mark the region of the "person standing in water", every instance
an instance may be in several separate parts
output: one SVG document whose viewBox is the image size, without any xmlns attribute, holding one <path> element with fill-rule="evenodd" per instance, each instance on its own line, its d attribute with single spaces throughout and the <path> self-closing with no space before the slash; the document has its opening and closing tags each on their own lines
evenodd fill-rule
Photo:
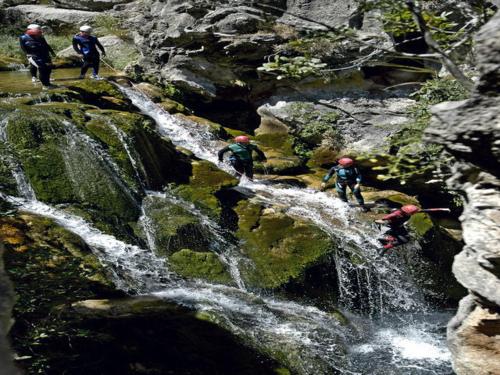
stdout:
<svg viewBox="0 0 500 375">
<path fill-rule="evenodd" d="M 238 136 L 234 138 L 234 143 L 225 147 L 218 152 L 218 159 L 222 162 L 225 153 L 229 151 L 232 154 L 229 158 L 230 163 L 237 173 L 239 178 L 244 175 L 250 180 L 253 180 L 253 152 L 255 151 L 258 155 L 261 161 L 267 161 L 265 154 L 256 146 L 250 143 L 249 137 L 245 136 Z"/>
<path fill-rule="evenodd" d="M 87 25 L 80 27 L 80 32 L 74 36 L 72 42 L 74 50 L 80 55 L 82 56 L 83 62 L 80 74 L 79 79 L 84 79 L 89 68 L 92 67 L 93 71 L 91 77 L 93 79 L 100 79 L 99 75 L 100 61 L 101 56 L 97 48 L 101 51 L 102 55 L 106 56 L 105 49 L 99 41 L 97 37 L 91 35 L 92 31 L 92 27 Z"/>
<path fill-rule="evenodd" d="M 360 186 L 362 179 L 362 177 L 359 171 L 354 165 L 354 161 L 350 158 L 345 157 L 338 160 L 338 164 L 332 167 L 324 177 L 321 186 L 322 190 L 326 189 L 327 183 L 335 174 L 336 177 L 335 187 L 340 199 L 345 202 L 348 202 L 347 193 L 347 188 L 349 187 L 362 209 L 366 212 L 370 210 L 365 204 L 364 200 L 361 194 L 361 190 Z"/>
<path fill-rule="evenodd" d="M 34 24 L 30 24 L 24 34 L 20 36 L 19 40 L 21 49 L 26 55 L 30 65 L 30 71 L 32 78 L 32 82 L 37 82 L 37 75 L 45 90 L 53 87 L 50 82 L 50 77 L 52 70 L 52 64 L 51 55 L 55 57 L 55 53 L 46 40 L 43 35 L 43 31 L 40 25 Z"/>
</svg>

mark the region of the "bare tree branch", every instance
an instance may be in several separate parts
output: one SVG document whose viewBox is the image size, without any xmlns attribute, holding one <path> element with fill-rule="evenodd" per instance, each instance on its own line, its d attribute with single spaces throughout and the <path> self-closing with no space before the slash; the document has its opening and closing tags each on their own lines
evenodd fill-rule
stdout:
<svg viewBox="0 0 500 375">
<path fill-rule="evenodd" d="M 466 76 L 457 65 L 446 53 L 434 39 L 427 24 L 424 19 L 422 13 L 420 6 L 413 0 L 405 0 L 406 4 L 412 15 L 415 22 L 424 36 L 424 38 L 429 48 L 438 54 L 442 63 L 453 76 L 458 81 L 468 90 L 472 90 L 474 86 L 473 81 Z"/>
</svg>

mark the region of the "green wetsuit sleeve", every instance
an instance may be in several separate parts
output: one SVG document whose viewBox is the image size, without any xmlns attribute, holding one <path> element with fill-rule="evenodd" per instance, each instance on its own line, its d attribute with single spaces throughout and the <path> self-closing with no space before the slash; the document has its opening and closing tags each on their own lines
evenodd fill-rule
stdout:
<svg viewBox="0 0 500 375">
<path fill-rule="evenodd" d="M 267 159 L 263 151 L 258 148 L 257 146 L 253 146 L 253 151 L 255 151 L 260 159 L 261 160 L 267 160 Z"/>
<path fill-rule="evenodd" d="M 328 172 L 323 178 L 323 182 L 325 182 L 325 183 L 329 181 L 334 174 L 335 176 L 336 171 L 335 167 L 332 167 Z"/>
<path fill-rule="evenodd" d="M 218 152 L 218 157 L 219 161 L 222 161 L 225 153 L 229 151 L 230 150 L 229 146 L 227 146 L 225 147 Z"/>
</svg>

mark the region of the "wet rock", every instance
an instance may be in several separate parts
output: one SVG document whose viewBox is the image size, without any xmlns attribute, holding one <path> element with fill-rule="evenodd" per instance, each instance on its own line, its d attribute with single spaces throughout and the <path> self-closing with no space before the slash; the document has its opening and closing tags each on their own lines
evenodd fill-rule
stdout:
<svg viewBox="0 0 500 375">
<path fill-rule="evenodd" d="M 3 16 L 6 23 L 19 28 L 25 28 L 27 24 L 36 23 L 49 27 L 55 31 L 60 32 L 74 32 L 77 28 L 77 26 L 90 23 L 99 15 L 99 13 L 80 10 L 60 9 L 45 5 L 19 5 L 5 9 Z"/>
<path fill-rule="evenodd" d="M 175 192 L 185 199 L 191 202 L 212 216 L 219 217 L 222 211 L 222 206 L 220 201 L 217 196 L 222 190 L 238 185 L 238 179 L 219 169 L 213 163 L 201 160 L 192 162 L 192 175 L 188 184 L 181 185 L 175 188 Z"/>
<path fill-rule="evenodd" d="M 184 249 L 173 254 L 168 258 L 173 271 L 184 277 L 202 279 L 213 283 L 230 284 L 234 284 L 228 271 L 226 266 L 221 261 L 216 254 L 209 252 L 196 252 L 188 249 Z"/>
<path fill-rule="evenodd" d="M 239 217 L 237 236 L 243 240 L 244 253 L 253 261 L 254 265 L 250 265 L 241 272 L 247 284 L 259 288 L 278 289 L 292 282 L 298 282 L 304 276 L 307 269 L 319 264 L 334 247 L 328 235 L 317 227 L 300 219 L 292 218 L 272 208 L 265 208 L 260 205 L 245 201 L 241 201 L 235 209 Z"/>
<path fill-rule="evenodd" d="M 154 239 L 154 248 L 157 253 L 163 256 L 169 255 L 184 248 L 188 248 L 199 251 L 205 251 L 209 246 L 210 232 L 206 230 L 198 217 L 191 212 L 179 201 L 153 196 L 148 196 L 143 201 L 143 206 L 144 212 L 148 219 L 148 230 L 152 232 Z M 144 233 L 142 237 L 148 237 Z"/>
<path fill-rule="evenodd" d="M 458 281 L 469 290 L 469 296 L 462 301 L 461 307 L 454 320 L 448 325 L 448 339 L 452 350 L 454 370 L 460 375 L 476 374 L 483 375 L 499 372 L 496 362 L 490 360 L 498 351 L 498 331 L 500 304 L 500 251 L 498 245 L 500 241 L 500 188 L 499 171 L 500 141 L 498 127 L 500 112 L 500 99 L 498 85 L 500 74 L 500 14 L 496 14 L 482 29 L 477 36 L 477 48 L 479 68 L 481 77 L 471 99 L 457 103 L 444 103 L 435 107 L 433 121 L 427 132 L 427 141 L 440 144 L 456 158 L 453 178 L 449 180 L 449 184 L 453 189 L 462 190 L 466 196 L 464 212 L 461 218 L 464 234 L 465 248 L 455 259 L 453 271 Z"/>
</svg>

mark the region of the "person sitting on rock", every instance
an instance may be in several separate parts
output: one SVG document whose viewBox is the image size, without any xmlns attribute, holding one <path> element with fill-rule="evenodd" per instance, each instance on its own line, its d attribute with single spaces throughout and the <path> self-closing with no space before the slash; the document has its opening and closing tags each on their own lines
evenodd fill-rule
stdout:
<svg viewBox="0 0 500 375">
<path fill-rule="evenodd" d="M 92 31 L 92 27 L 87 25 L 80 27 L 80 32 L 73 37 L 73 47 L 76 52 L 81 55 L 83 59 L 83 63 L 80 74 L 79 79 L 84 79 L 89 67 L 92 67 L 93 71 L 91 78 L 94 79 L 99 79 L 100 55 L 97 49 L 98 47 L 104 57 L 106 54 L 105 49 L 99 41 L 97 37 L 91 35 Z"/>
<path fill-rule="evenodd" d="M 225 147 L 218 152 L 218 157 L 219 161 L 223 161 L 224 154 L 229 151 L 231 152 L 229 159 L 230 163 L 237 173 L 239 178 L 244 175 L 250 180 L 253 180 L 253 157 L 252 153 L 255 151 L 258 155 L 261 161 L 265 161 L 267 160 L 265 155 L 256 145 L 250 144 L 250 139 L 246 136 L 238 136 L 234 138 L 234 143 Z"/>
<path fill-rule="evenodd" d="M 19 38 L 21 50 L 27 55 L 30 66 L 30 71 L 32 78 L 32 82 L 37 82 L 37 72 L 44 89 L 51 88 L 50 77 L 52 70 L 52 64 L 51 55 L 55 57 L 55 53 L 46 40 L 43 35 L 43 31 L 40 25 L 34 24 L 30 24 L 27 28 L 26 32 Z"/>
<path fill-rule="evenodd" d="M 379 250 L 379 255 L 384 255 L 389 250 L 395 247 L 408 243 L 410 239 L 409 233 L 405 225 L 414 214 L 421 212 L 434 212 L 438 211 L 445 212 L 450 212 L 450 210 L 446 208 L 421 209 L 414 205 L 403 205 L 400 209 L 396 210 L 391 213 L 386 215 L 380 219 L 375 221 L 377 224 L 387 225 L 388 229 L 384 231 L 383 236 L 377 240 L 383 244 L 383 248 Z"/>
<path fill-rule="evenodd" d="M 354 161 L 350 158 L 345 157 L 338 160 L 338 164 L 332 167 L 324 177 L 321 186 L 322 191 L 326 188 L 326 183 L 336 174 L 336 178 L 335 187 L 340 199 L 345 202 L 348 202 L 347 193 L 347 187 L 349 187 L 357 200 L 360 206 L 365 212 L 371 210 L 365 205 L 364 200 L 361 194 L 361 190 L 360 186 L 362 179 L 362 177 L 359 171 L 354 165 Z"/>
</svg>

